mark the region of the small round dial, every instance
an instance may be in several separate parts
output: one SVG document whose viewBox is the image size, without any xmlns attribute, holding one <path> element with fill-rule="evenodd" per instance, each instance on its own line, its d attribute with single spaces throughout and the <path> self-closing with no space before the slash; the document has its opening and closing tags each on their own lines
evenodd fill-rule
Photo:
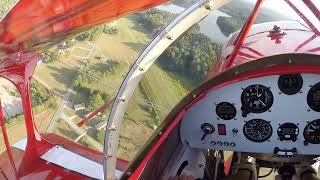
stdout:
<svg viewBox="0 0 320 180">
<path fill-rule="evenodd" d="M 287 74 L 285 75 L 281 75 L 278 80 L 278 84 L 279 88 L 284 94 L 291 95 L 298 93 L 301 89 L 303 85 L 303 79 L 301 75 L 299 74 Z"/>
<path fill-rule="evenodd" d="M 243 132 L 246 138 L 254 142 L 262 142 L 266 141 L 271 137 L 272 133 L 272 127 L 268 121 L 261 119 L 252 119 L 245 123 L 244 127 L 243 128 Z"/>
<path fill-rule="evenodd" d="M 223 102 L 219 103 L 216 107 L 216 113 L 220 118 L 225 120 L 229 120 L 233 119 L 236 115 L 236 109 L 233 104 L 232 104 L 228 102 Z"/>
<path fill-rule="evenodd" d="M 277 131 L 278 137 L 279 135 L 279 140 L 281 141 L 286 140 L 290 140 L 294 142 L 297 140 L 297 137 L 299 133 L 299 129 L 297 125 L 293 123 L 285 123 L 281 125 L 280 125 Z"/>
<path fill-rule="evenodd" d="M 265 86 L 257 84 L 256 84 L 248 86 L 246 89 L 244 89 L 241 95 L 242 109 L 244 111 L 256 113 L 261 113 L 266 111 L 272 106 L 273 102 L 273 95 L 271 91 Z"/>
<path fill-rule="evenodd" d="M 315 144 L 320 144 L 320 119 L 316 119 L 318 120 L 313 120 L 313 121 L 307 124 L 304 130 L 303 135 L 305 139 L 308 143 Z"/>
<path fill-rule="evenodd" d="M 320 82 L 318 83 L 313 86 L 312 87 L 309 91 L 307 97 L 307 102 L 310 108 L 314 110 L 315 111 L 320 112 Z"/>
</svg>

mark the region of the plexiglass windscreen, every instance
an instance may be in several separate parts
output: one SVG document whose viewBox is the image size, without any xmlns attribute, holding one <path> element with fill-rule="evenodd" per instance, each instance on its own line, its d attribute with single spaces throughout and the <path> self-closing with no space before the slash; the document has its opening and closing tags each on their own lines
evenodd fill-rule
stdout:
<svg viewBox="0 0 320 180">
<path fill-rule="evenodd" d="M 81 127 L 77 124 L 87 117 L 93 112 L 113 100 L 122 82 L 130 68 L 138 56 L 158 33 L 168 24 L 195 1 L 191 0 L 176 0 L 169 3 L 124 17 L 109 23 L 98 26 L 69 39 L 47 50 L 42 53 L 43 59 L 36 70 L 31 84 L 35 118 L 43 120 L 36 124 L 41 133 L 53 133 L 95 150 L 103 151 L 105 129 L 97 130 L 96 125 L 103 121 L 107 121 L 110 112 L 111 106 L 100 112 Z M 232 35 L 240 29 L 245 22 L 254 6 L 254 0 L 236 0 L 211 13 L 184 33 L 171 45 L 165 50 L 145 75 L 135 91 L 125 114 L 120 136 L 119 153 L 119 158 L 131 161 L 136 154 L 175 105 L 185 96 L 204 82 L 208 73 L 219 59 L 223 48 L 229 40 Z M 286 13 L 282 13 L 271 5 L 266 4 L 260 11 L 254 24 L 283 20 L 300 20 L 298 16 L 292 16 Z M 289 8 L 285 5 L 289 12 Z M 46 127 L 42 127 L 44 123 Z"/>
</svg>

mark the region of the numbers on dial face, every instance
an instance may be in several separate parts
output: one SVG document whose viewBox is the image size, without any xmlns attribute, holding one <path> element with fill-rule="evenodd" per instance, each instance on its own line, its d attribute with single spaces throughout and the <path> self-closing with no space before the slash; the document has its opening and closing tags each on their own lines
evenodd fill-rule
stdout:
<svg viewBox="0 0 320 180">
<path fill-rule="evenodd" d="M 241 101 L 243 106 L 247 111 L 255 113 L 261 113 L 266 111 L 272 106 L 273 102 L 273 95 L 271 91 L 266 87 L 262 85 L 256 84 L 255 85 L 251 85 L 244 89 L 241 96 Z"/>
<path fill-rule="evenodd" d="M 307 124 L 304 130 L 303 134 L 305 139 L 308 143 L 315 144 L 320 144 L 320 119 L 316 119 L 318 120 L 315 120 Z"/>
<path fill-rule="evenodd" d="M 243 128 L 243 132 L 246 138 L 254 142 L 262 142 L 266 141 L 271 137 L 272 133 L 272 127 L 268 121 L 261 119 L 253 119 L 247 122 L 246 122 Z"/>
</svg>

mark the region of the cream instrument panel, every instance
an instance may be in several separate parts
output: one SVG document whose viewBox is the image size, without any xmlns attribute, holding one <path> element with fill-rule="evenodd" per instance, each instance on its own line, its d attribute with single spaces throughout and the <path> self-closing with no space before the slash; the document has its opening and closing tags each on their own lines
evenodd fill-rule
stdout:
<svg viewBox="0 0 320 180">
<path fill-rule="evenodd" d="M 210 91 L 205 97 L 188 109 L 181 121 L 180 132 L 182 141 L 188 144 L 193 148 L 224 150 L 228 150 L 242 152 L 265 153 L 272 153 L 276 156 L 283 157 L 289 157 L 297 155 L 308 155 L 319 154 L 320 148 L 320 75 L 316 74 L 293 74 L 291 75 L 274 75 L 245 80 Z"/>
</svg>

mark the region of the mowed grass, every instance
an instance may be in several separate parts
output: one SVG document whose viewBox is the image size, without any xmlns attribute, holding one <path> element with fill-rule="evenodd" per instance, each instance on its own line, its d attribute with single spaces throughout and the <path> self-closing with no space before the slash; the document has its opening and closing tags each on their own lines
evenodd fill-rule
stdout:
<svg viewBox="0 0 320 180">
<path fill-rule="evenodd" d="M 155 64 L 149 69 L 149 70 L 144 77 L 140 83 L 140 87 L 142 83 L 146 92 L 142 92 L 141 88 L 136 88 L 133 96 L 130 100 L 123 124 L 121 128 L 120 134 L 119 153 L 119 157 L 130 161 L 134 158 L 136 154 L 143 146 L 154 131 L 150 125 L 154 124 L 155 118 L 153 114 L 149 112 L 147 107 L 141 104 L 137 99 L 137 98 L 141 97 L 145 99 L 149 99 L 152 103 L 161 107 L 169 112 L 188 92 L 177 80 L 173 79 L 170 75 Z M 155 110 L 160 118 L 160 122 L 164 119 L 168 112 L 163 112 Z"/>
<path fill-rule="evenodd" d="M 150 124 L 154 121 L 155 115 L 151 112 L 149 108 L 142 104 L 138 99 L 141 98 L 148 100 L 166 110 L 166 112 L 155 111 L 160 118 L 161 122 L 167 114 L 189 91 L 182 85 L 180 81 L 174 78 L 174 74 L 170 74 L 156 64 L 153 64 L 136 89 L 133 97 L 130 101 L 121 130 L 120 136 L 119 153 L 119 157 L 124 159 L 131 160 L 136 154 L 152 134 L 154 130 Z M 129 69 L 139 55 L 151 40 L 150 35 L 137 26 L 133 19 L 135 18 L 123 18 L 116 21 L 116 26 L 118 27 L 119 33 L 115 35 L 110 35 L 102 33 L 98 38 L 91 42 L 96 47 L 89 61 L 91 66 L 95 69 L 104 73 L 104 77 L 98 77 L 101 79 L 90 84 L 92 90 L 102 90 L 110 92 L 114 96 L 116 91 L 120 86 Z M 45 81 L 50 87 L 50 89 L 61 92 L 65 92 L 69 84 L 73 79 L 77 70 L 59 62 L 55 62 L 51 64 L 42 64 L 37 68 L 36 75 Z M 72 139 L 76 138 L 75 134 L 62 119 L 56 126 L 54 132 L 63 136 Z M 86 102 L 90 94 L 86 93 L 72 94 L 71 99 L 76 103 Z M 71 59 L 72 53 L 66 62 L 73 63 L 77 63 L 81 62 L 81 58 L 73 57 Z M 75 52 L 82 49 L 77 47 L 72 52 L 82 56 L 85 55 L 85 51 L 81 52 Z M 111 65 L 115 65 L 115 69 L 109 72 L 104 69 Z"/>
<path fill-rule="evenodd" d="M 54 92 L 61 96 L 63 96 L 65 92 L 68 87 L 68 85 L 72 80 L 76 73 L 76 70 L 72 68 L 67 66 L 59 61 L 58 61 L 48 64 L 43 63 L 39 65 L 38 66 L 34 74 L 34 76 L 42 82 L 47 84 L 49 89 Z"/>
<path fill-rule="evenodd" d="M 63 96 L 70 83 L 71 83 L 75 76 L 76 75 L 81 63 L 82 63 L 82 59 L 75 56 L 86 56 L 87 53 L 88 55 L 88 50 L 77 48 L 79 47 L 83 47 L 87 48 L 88 47 L 87 43 L 83 42 L 78 42 L 78 44 L 75 44 L 71 50 L 67 51 L 66 54 L 62 55 L 62 58 L 51 63 L 42 63 L 38 65 L 35 71 L 34 76 L 43 84 L 45 83 L 50 90 L 61 96 Z"/>
<path fill-rule="evenodd" d="M 147 45 L 150 41 L 150 38 L 144 33 L 139 31 L 135 29 L 136 24 L 127 18 L 122 18 L 116 21 L 116 25 L 120 33 L 113 35 L 103 34 L 98 38 L 94 42 L 96 46 L 100 48 L 101 52 L 109 58 L 118 62 L 124 62 L 128 64 L 132 64 L 133 62 Z"/>
</svg>

